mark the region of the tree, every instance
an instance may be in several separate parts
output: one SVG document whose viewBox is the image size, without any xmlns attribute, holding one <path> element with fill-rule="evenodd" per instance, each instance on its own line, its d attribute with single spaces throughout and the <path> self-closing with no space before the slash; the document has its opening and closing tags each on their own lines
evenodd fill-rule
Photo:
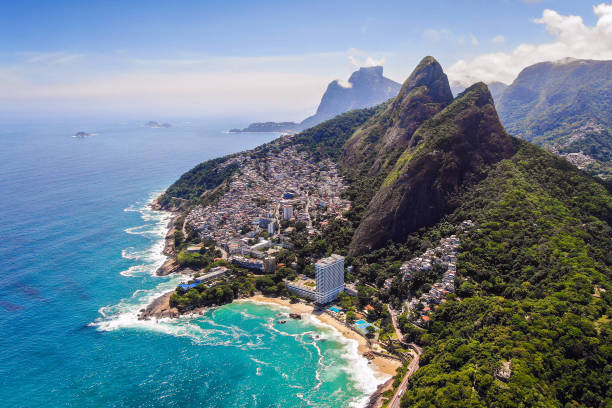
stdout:
<svg viewBox="0 0 612 408">
<path fill-rule="evenodd" d="M 367 330 L 366 336 L 368 339 L 372 339 L 375 337 L 376 329 L 372 326 L 368 326 L 366 330 Z"/>
<path fill-rule="evenodd" d="M 352 311 L 348 311 L 346 314 L 346 322 L 350 324 L 354 322 L 356 319 L 356 314 Z"/>
</svg>

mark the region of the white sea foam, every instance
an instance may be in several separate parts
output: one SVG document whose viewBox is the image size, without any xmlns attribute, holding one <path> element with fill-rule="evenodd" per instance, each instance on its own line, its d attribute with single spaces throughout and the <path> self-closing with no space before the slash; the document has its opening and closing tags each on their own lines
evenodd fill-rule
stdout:
<svg viewBox="0 0 612 408">
<path fill-rule="evenodd" d="M 135 227 L 125 229 L 126 233 L 146 236 L 153 240 L 152 245 L 146 249 L 140 250 L 133 247 L 129 247 L 122 250 L 122 257 L 129 260 L 140 261 L 140 264 L 132 266 L 126 270 L 119 272 L 123 276 L 132 277 L 145 274 L 150 275 L 154 275 L 155 271 L 164 263 L 167 258 L 162 252 L 165 244 L 165 237 L 167 233 L 169 221 L 172 215 L 166 212 L 155 211 L 151 209 L 150 204 L 161 192 L 154 192 L 149 196 L 147 200 L 133 204 L 123 210 L 127 212 L 138 212 L 145 224 Z"/>
<path fill-rule="evenodd" d="M 307 313 L 304 318 L 315 326 L 328 329 L 328 333 L 331 333 L 333 340 L 345 345 L 341 358 L 348 363 L 343 368 L 356 385 L 359 390 L 365 395 L 350 402 L 349 406 L 354 407 L 361 407 L 365 405 L 368 400 L 370 395 L 375 392 L 378 386 L 390 378 L 390 376 L 375 372 L 370 366 L 365 358 L 359 354 L 358 341 L 344 337 L 336 328 L 323 322 L 314 316 Z"/>
<path fill-rule="evenodd" d="M 303 314 L 304 322 L 325 330 L 316 332 L 310 331 L 294 334 L 277 329 L 274 325 L 275 317 L 269 319 L 261 325 L 268 329 L 266 335 L 250 333 L 235 326 L 229 326 L 216 323 L 213 310 L 205 315 L 182 316 L 178 319 L 166 319 L 138 320 L 137 316 L 140 310 L 162 295 L 174 289 L 184 278 L 172 275 L 167 277 L 159 277 L 160 281 L 153 289 L 142 289 L 135 291 L 131 297 L 121 300 L 118 304 L 99 308 L 100 317 L 90 324 L 101 331 L 113 331 L 125 328 L 132 328 L 153 331 L 179 337 L 189 337 L 195 344 L 237 347 L 250 350 L 266 347 L 265 336 L 288 336 L 305 345 L 308 352 L 315 352 L 318 363 L 316 371 L 317 384 L 315 389 L 319 388 L 327 376 L 335 376 L 333 364 L 326 364 L 325 355 L 319 346 L 318 342 L 330 339 L 343 344 L 343 351 L 340 357 L 347 363 L 342 367 L 364 396 L 351 402 L 350 406 L 363 406 L 371 393 L 375 391 L 378 385 L 388 379 L 377 375 L 367 363 L 366 359 L 359 355 L 357 341 L 345 338 L 338 330 L 309 314 Z M 166 259 L 162 253 L 168 222 L 171 217 L 169 213 L 154 211 L 150 208 L 150 202 L 160 194 L 156 192 L 145 202 L 136 203 L 126 208 L 125 212 L 139 212 L 144 224 L 126 229 L 125 233 L 141 235 L 154 240 L 153 244 L 145 250 L 139 250 L 133 247 L 125 248 L 122 252 L 123 258 L 140 262 L 121 272 L 121 275 L 135 277 L 149 275 L 153 276 Z M 266 302 L 255 302 L 287 312 L 288 307 Z M 243 311 L 239 311 L 243 318 L 251 319 L 258 317 Z M 256 375 L 262 375 L 262 367 L 258 365 Z M 264 365 L 269 364 L 255 359 L 256 364 Z M 303 394 L 297 395 L 310 404 Z M 284 379 L 289 377 L 283 373 Z"/>
</svg>

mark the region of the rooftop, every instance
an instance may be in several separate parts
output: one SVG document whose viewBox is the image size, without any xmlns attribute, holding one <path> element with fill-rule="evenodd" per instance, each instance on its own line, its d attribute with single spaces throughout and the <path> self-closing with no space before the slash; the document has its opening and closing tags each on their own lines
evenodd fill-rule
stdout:
<svg viewBox="0 0 612 408">
<path fill-rule="evenodd" d="M 328 266 L 332 264 L 345 259 L 343 256 L 337 254 L 333 254 L 327 258 L 323 258 L 317 261 L 316 264 L 322 266 Z"/>
</svg>

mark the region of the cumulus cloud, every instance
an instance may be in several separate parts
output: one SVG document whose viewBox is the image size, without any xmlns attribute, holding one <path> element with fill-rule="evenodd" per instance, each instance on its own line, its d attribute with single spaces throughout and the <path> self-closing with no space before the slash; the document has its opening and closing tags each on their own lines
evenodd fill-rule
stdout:
<svg viewBox="0 0 612 408">
<path fill-rule="evenodd" d="M 466 85 L 479 81 L 491 82 L 498 81 L 509 83 L 513 81 L 522 69 L 528 66 L 539 62 L 560 60 L 569 57 L 584 59 L 612 59 L 612 4 L 606 4 L 602 3 L 593 7 L 593 11 L 598 18 L 597 23 L 593 26 L 586 25 L 581 16 L 569 15 L 563 15 L 551 9 L 544 10 L 541 17 L 535 20 L 534 23 L 543 25 L 549 33 L 556 38 L 553 42 L 541 44 L 522 44 L 516 47 L 512 52 L 506 53 L 502 52 L 483 54 L 471 59 L 459 60 L 447 70 L 449 76 L 453 81 Z"/>
<path fill-rule="evenodd" d="M 357 50 L 352 49 L 348 55 L 348 59 L 351 65 L 356 68 L 365 67 L 382 66 L 386 61 L 386 57 L 378 58 L 378 59 L 371 56 L 366 55 L 362 52 Z"/>
<path fill-rule="evenodd" d="M 505 41 L 505 37 L 502 35 L 498 35 L 494 37 L 493 37 L 491 41 L 493 43 L 497 43 L 497 44 L 506 42 Z"/>
</svg>

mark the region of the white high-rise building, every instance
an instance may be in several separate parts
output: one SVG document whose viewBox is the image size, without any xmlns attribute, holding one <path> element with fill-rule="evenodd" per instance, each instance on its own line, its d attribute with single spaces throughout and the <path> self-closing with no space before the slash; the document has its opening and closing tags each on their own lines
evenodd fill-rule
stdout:
<svg viewBox="0 0 612 408">
<path fill-rule="evenodd" d="M 315 263 L 316 277 L 316 296 L 315 301 L 319 304 L 324 304 L 329 303 L 335 300 L 340 292 L 344 291 L 344 257 L 333 253 L 331 256 L 320 260 Z"/>
<path fill-rule="evenodd" d="M 331 256 L 320 260 L 315 263 L 315 282 L 311 285 L 304 284 L 303 282 L 286 282 L 287 288 L 299 296 L 313 300 L 320 305 L 332 302 L 337 298 L 338 294 L 344 290 L 344 257 L 333 253 Z"/>
<path fill-rule="evenodd" d="M 283 219 L 288 220 L 292 218 L 293 216 L 293 207 L 290 205 L 286 205 L 288 206 L 283 206 Z"/>
</svg>

